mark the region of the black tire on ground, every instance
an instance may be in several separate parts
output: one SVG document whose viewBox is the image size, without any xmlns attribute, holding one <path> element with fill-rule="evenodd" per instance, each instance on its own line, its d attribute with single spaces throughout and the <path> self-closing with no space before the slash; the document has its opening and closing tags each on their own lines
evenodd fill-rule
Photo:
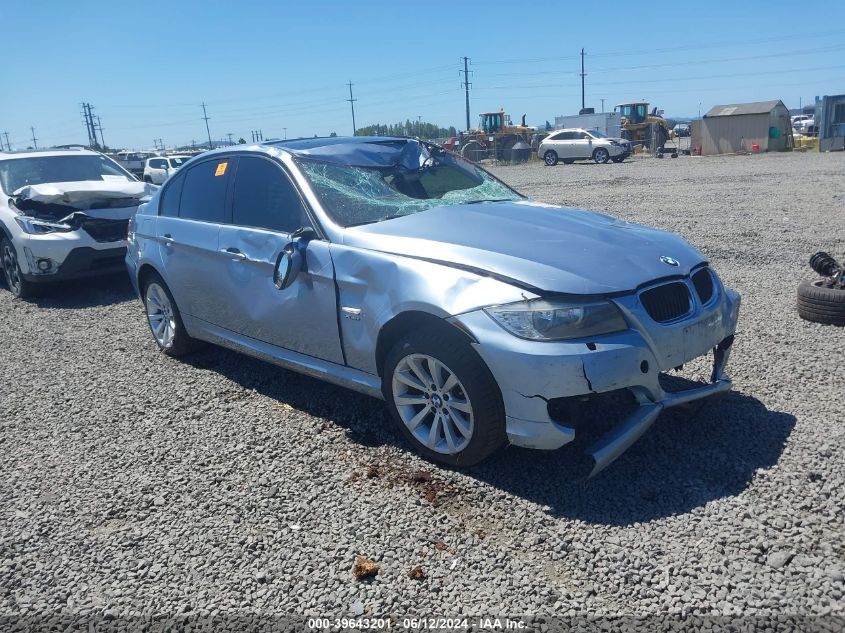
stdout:
<svg viewBox="0 0 845 633">
<path fill-rule="evenodd" d="M 544 161 L 545 165 L 549 166 L 553 166 L 557 164 L 558 160 L 558 156 L 556 152 L 552 150 L 547 150 L 544 155 Z"/>
<path fill-rule="evenodd" d="M 383 390 L 387 405 L 395 422 L 406 441 L 427 459 L 457 467 L 469 467 L 486 459 L 506 442 L 504 407 L 500 390 L 490 370 L 461 333 L 448 331 L 449 325 L 430 327 L 409 333 L 397 342 L 386 357 L 383 373 Z M 464 387 L 473 411 L 473 432 L 468 444 L 462 451 L 451 455 L 437 452 L 423 445 L 411 432 L 402 420 L 393 398 L 393 381 L 394 369 L 403 359 L 412 354 L 424 354 L 438 360 L 452 371 Z"/>
<path fill-rule="evenodd" d="M 799 316 L 808 321 L 831 325 L 845 326 L 845 290 L 825 287 L 823 279 L 803 281 L 798 287 L 797 294 L 797 305 Z"/>
<path fill-rule="evenodd" d="M 611 160 L 615 163 L 621 163 L 624 161 L 625 157 L 624 156 L 621 156 L 617 157 L 612 157 Z"/>
<path fill-rule="evenodd" d="M 146 312 L 148 308 L 147 303 L 147 291 L 151 285 L 157 284 L 165 294 L 172 307 L 175 334 L 171 343 L 165 346 L 160 343 L 156 337 L 149 319 L 147 321 L 154 339 L 162 352 L 167 355 L 175 358 L 191 353 L 202 346 L 202 342 L 192 338 L 188 335 L 183 323 L 178 307 L 169 289 L 161 276 L 156 273 L 151 273 L 144 281 L 141 294 Z"/>
<path fill-rule="evenodd" d="M 38 284 L 33 283 L 24 279 L 22 271 L 19 264 L 16 251 L 12 243 L 6 236 L 0 242 L 0 266 L 3 270 L 3 277 L 9 291 L 16 297 L 22 299 L 36 296 L 41 288 Z"/>
<path fill-rule="evenodd" d="M 600 147 L 595 149 L 593 153 L 592 158 L 596 163 L 601 164 L 606 164 L 610 159 L 609 151 L 604 148 Z"/>
</svg>

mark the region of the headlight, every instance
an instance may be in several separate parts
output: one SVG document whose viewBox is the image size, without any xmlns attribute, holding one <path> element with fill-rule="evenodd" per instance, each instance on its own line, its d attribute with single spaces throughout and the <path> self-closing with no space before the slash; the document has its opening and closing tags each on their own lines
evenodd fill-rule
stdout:
<svg viewBox="0 0 845 633">
<path fill-rule="evenodd" d="M 612 303 L 607 301 L 576 303 L 552 302 L 536 300 L 485 308 L 485 312 L 489 315 L 502 327 L 518 337 L 533 340 L 566 340 L 626 330 L 627 324 L 619 309 Z"/>
<path fill-rule="evenodd" d="M 26 216 L 17 216 L 14 219 L 24 232 L 37 235 L 58 232 L 69 232 L 74 228 L 66 224 L 57 223 L 40 220 Z"/>
</svg>

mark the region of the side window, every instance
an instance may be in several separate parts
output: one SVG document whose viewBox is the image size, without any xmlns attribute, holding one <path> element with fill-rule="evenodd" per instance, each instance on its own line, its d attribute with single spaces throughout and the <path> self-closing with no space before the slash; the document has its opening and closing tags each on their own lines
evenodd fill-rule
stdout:
<svg viewBox="0 0 845 633">
<path fill-rule="evenodd" d="M 583 132 L 577 132 L 579 133 L 575 133 L 575 136 L 576 140 L 587 140 L 591 138 L 587 133 Z"/>
<path fill-rule="evenodd" d="M 554 139 L 555 140 L 571 140 L 572 138 L 572 133 L 570 132 L 562 132 L 557 135 Z"/>
<path fill-rule="evenodd" d="M 267 159 L 251 156 L 240 156 L 234 184 L 232 211 L 232 224 L 253 227 L 288 233 L 304 226 L 309 226 L 310 222 L 296 189 L 280 166 Z"/>
<path fill-rule="evenodd" d="M 150 166 L 151 168 L 160 169 L 164 168 L 166 165 L 165 161 L 161 159 L 157 159 L 155 160 L 151 160 L 150 162 Z"/>
<path fill-rule="evenodd" d="M 185 178 L 183 173 L 179 173 L 173 177 L 162 192 L 159 207 L 159 215 L 171 217 L 177 217 L 179 213 L 179 205 Z"/>
<path fill-rule="evenodd" d="M 228 180 L 231 172 L 230 165 L 231 158 L 223 158 L 215 160 L 209 160 L 192 167 L 185 175 L 182 190 L 179 214 L 181 218 L 217 223 L 224 222 L 225 200 Z"/>
</svg>

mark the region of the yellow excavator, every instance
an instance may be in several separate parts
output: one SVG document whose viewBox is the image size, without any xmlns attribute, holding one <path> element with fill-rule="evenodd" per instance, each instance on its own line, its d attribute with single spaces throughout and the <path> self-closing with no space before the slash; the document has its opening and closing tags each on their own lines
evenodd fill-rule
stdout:
<svg viewBox="0 0 845 633">
<path fill-rule="evenodd" d="M 655 151 L 662 147 L 671 136 L 667 121 L 657 113 L 656 107 L 649 114 L 649 102 L 633 102 L 615 105 L 621 116 L 622 137 L 635 144 L 639 144 L 649 151 Z"/>
<path fill-rule="evenodd" d="M 460 155 L 470 160 L 477 161 L 487 158 L 494 158 L 501 161 L 514 162 L 529 160 L 531 153 L 531 136 L 534 130 L 525 125 L 525 115 L 522 116 L 522 121 L 520 125 L 513 125 L 509 115 L 501 110 L 497 112 L 488 112 L 479 114 L 479 127 L 474 130 L 469 130 L 461 135 Z"/>
</svg>

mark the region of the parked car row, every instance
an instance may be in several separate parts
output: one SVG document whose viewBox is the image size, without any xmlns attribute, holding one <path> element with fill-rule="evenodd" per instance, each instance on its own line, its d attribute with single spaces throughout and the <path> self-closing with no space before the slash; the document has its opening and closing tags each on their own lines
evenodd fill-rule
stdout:
<svg viewBox="0 0 845 633">
<path fill-rule="evenodd" d="M 427 458 L 456 466 L 475 465 L 506 443 L 553 450 L 575 439 L 584 401 L 617 407 L 621 396 L 629 409 L 613 430 L 588 449 L 597 473 L 613 461 L 666 410 L 731 388 L 725 369 L 738 319 L 740 297 L 724 286 L 701 254 L 679 237 L 591 212 L 532 202 L 480 167 L 434 145 L 407 138 L 356 137 L 277 142 L 213 150 L 184 163 L 146 199 L 129 195 L 140 183 L 106 158 L 92 152 L 37 157 L 0 154 L 0 184 L 9 203 L 0 210 L 3 229 L 3 266 L 12 291 L 46 257 L 42 246 L 54 233 L 66 236 L 75 230 L 69 216 L 44 221 L 28 206 L 50 191 L 72 190 L 83 233 L 91 231 L 89 213 L 129 215 L 126 240 L 118 243 L 156 345 L 168 356 L 183 356 L 203 342 L 218 344 L 385 400 L 402 435 Z M 683 391 L 665 392 L 660 381 L 662 374 L 712 350 L 714 354 L 711 382 Z M 627 150 L 591 134 L 593 146 L 618 159 Z M 67 200 L 50 198 L 45 204 L 67 206 Z M 119 198 L 103 197 L 112 183 Z M 66 264 L 57 259 L 54 264 L 61 275 Z M 102 203 L 119 199 L 126 207 Z M 548 139 L 560 144 L 579 139 Z"/>
</svg>

